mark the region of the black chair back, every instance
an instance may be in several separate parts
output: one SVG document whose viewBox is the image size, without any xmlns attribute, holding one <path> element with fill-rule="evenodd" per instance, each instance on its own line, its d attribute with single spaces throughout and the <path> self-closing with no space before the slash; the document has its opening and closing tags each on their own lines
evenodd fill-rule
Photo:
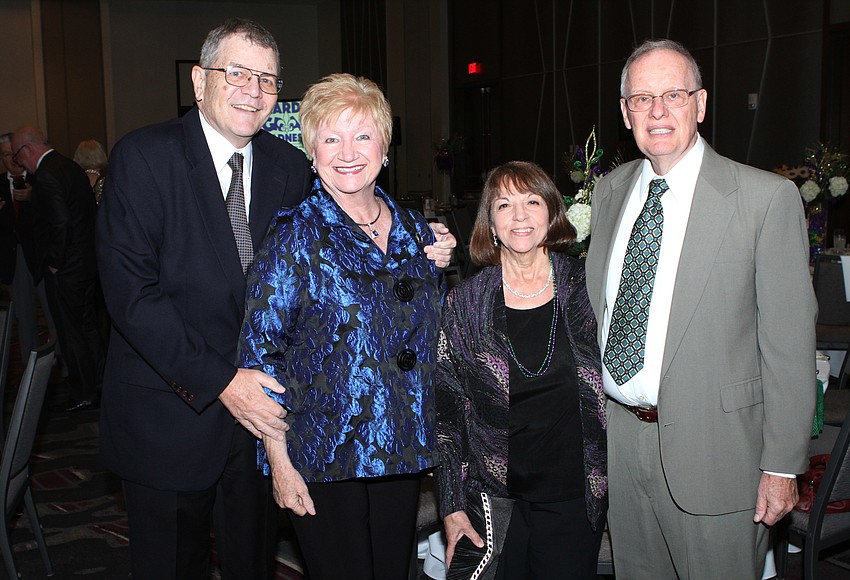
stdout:
<svg viewBox="0 0 850 580">
<path fill-rule="evenodd" d="M 0 548 L 9 578 L 18 578 L 12 554 L 8 528 L 10 520 L 16 513 L 21 501 L 25 503 L 28 518 L 37 542 L 48 575 L 52 575 L 52 568 L 30 487 L 29 463 L 55 356 L 54 344 L 53 340 L 32 351 L 27 363 L 16 398 L 0 461 L 0 495 L 4 500 L 4 525 L 0 526 Z"/>
<path fill-rule="evenodd" d="M 820 255 L 816 261 L 813 282 L 819 309 L 817 324 L 832 326 L 845 326 L 850 325 L 850 304 L 846 297 L 843 270 L 840 256 L 828 255 Z"/>
</svg>

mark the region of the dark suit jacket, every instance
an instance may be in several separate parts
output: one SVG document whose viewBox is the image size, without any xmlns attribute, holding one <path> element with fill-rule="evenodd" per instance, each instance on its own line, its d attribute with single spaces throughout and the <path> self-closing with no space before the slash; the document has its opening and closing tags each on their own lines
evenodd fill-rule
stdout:
<svg viewBox="0 0 850 580">
<path fill-rule="evenodd" d="M 98 257 L 102 285 L 113 326 L 103 384 L 101 418 L 101 448 L 105 464 L 123 478 L 159 489 L 198 490 L 212 486 L 223 471 L 234 429 L 240 428 L 217 397 L 235 375 L 236 349 L 243 316 L 246 285 L 221 189 L 200 123 L 197 108 L 181 118 L 132 132 L 115 145 L 98 218 Z M 308 192 L 310 180 L 306 158 L 297 149 L 263 131 L 253 139 L 253 167 L 249 223 L 255 251 L 259 246 L 278 207 L 299 204 Z"/>
<path fill-rule="evenodd" d="M 8 173 L 3 172 L 0 176 L 0 197 L 7 202 L 0 212 L 0 238 L 2 242 L 3 251 L 0 257 L 0 272 L 7 273 L 10 279 L 14 275 L 16 259 L 16 250 L 18 243 L 22 248 L 24 257 L 31 273 L 35 274 L 38 266 L 35 251 L 35 240 L 33 231 L 31 201 L 23 201 L 17 202 L 17 215 L 13 207 L 13 202 L 8 184 Z M 27 173 L 26 180 L 30 185 L 34 184 L 33 174 Z"/>
<path fill-rule="evenodd" d="M 17 244 L 15 230 L 15 213 L 12 204 L 11 192 L 9 188 L 8 174 L 4 172 L 0 176 L 0 222 L 0 283 L 11 284 L 15 270 L 16 252 Z"/>
<path fill-rule="evenodd" d="M 83 169 L 71 159 L 53 151 L 44 157 L 34 175 L 34 184 L 31 200 L 32 206 L 35 261 L 34 278 L 36 284 L 49 266 L 62 271 L 64 277 L 75 276 L 90 278 L 96 274 L 96 261 L 94 249 L 95 202 L 89 181 Z"/>
<path fill-rule="evenodd" d="M 761 470 L 799 474 L 805 469 L 815 403 L 815 379 L 814 372 L 816 303 L 809 274 L 807 232 L 798 189 L 787 179 L 725 159 L 706 145 L 678 266 L 663 357 L 658 402 L 658 421 L 662 464 L 671 495 L 681 509 L 692 514 L 711 515 L 754 508 Z M 611 247 L 618 230 L 626 200 L 640 176 L 642 160 L 620 166 L 599 182 L 593 198 L 592 241 L 586 263 L 588 293 L 598 319 L 603 317 Z"/>
</svg>

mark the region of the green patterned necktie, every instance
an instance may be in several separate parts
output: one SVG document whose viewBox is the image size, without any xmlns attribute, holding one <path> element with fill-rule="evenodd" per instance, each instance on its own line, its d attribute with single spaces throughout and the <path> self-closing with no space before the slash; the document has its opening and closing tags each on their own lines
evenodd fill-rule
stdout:
<svg viewBox="0 0 850 580">
<path fill-rule="evenodd" d="M 634 223 L 626 251 L 620 281 L 611 319 L 603 361 L 611 375 L 619 385 L 624 384 L 643 368 L 648 317 L 663 232 L 663 213 L 661 197 L 669 188 L 664 179 L 660 178 L 650 181 L 649 193 L 643 209 Z"/>
</svg>

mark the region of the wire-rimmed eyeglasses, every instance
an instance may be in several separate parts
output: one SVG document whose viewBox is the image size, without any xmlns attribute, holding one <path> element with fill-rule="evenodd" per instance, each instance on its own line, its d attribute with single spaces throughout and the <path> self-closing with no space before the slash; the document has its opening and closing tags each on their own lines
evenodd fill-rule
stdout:
<svg viewBox="0 0 850 580">
<path fill-rule="evenodd" d="M 643 112 L 651 109 L 656 98 L 661 98 L 663 104 L 669 108 L 677 108 L 682 107 L 688 104 L 690 97 L 701 89 L 697 89 L 690 91 L 683 89 L 673 89 L 664 92 L 660 95 L 653 95 L 646 93 L 642 93 L 634 94 L 624 98 L 628 109 L 633 112 Z"/>
<path fill-rule="evenodd" d="M 20 148 L 12 154 L 12 160 L 15 164 L 20 166 L 20 162 L 19 161 L 18 156 L 22 150 L 26 147 L 30 145 L 30 143 L 26 143 L 19 147 Z"/>
<path fill-rule="evenodd" d="M 279 93 L 283 85 L 283 80 L 276 75 L 239 66 L 230 65 L 222 68 L 210 67 L 201 67 L 203 70 L 223 72 L 226 82 L 232 86 L 243 87 L 249 83 L 252 77 L 257 77 L 260 88 L 262 92 L 275 95 Z"/>
</svg>

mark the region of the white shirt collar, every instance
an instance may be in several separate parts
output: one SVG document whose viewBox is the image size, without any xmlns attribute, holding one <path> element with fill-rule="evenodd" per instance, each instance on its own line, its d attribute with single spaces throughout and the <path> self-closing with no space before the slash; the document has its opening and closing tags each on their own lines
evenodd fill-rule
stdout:
<svg viewBox="0 0 850 580">
<path fill-rule="evenodd" d="M 240 152 L 243 156 L 243 174 L 248 178 L 246 174 L 250 175 L 252 164 L 252 143 L 250 142 L 243 148 L 236 148 L 209 123 L 201 112 L 199 116 L 201 124 L 208 146 L 210 150 L 216 172 L 220 173 L 227 165 L 234 152 Z"/>
<path fill-rule="evenodd" d="M 663 195 L 675 198 L 680 198 L 683 192 L 689 192 L 688 196 L 692 196 L 700 169 L 705 148 L 705 144 L 702 138 L 698 133 L 696 143 L 666 175 L 660 176 L 655 173 L 649 160 L 645 158 L 642 168 L 640 187 L 641 205 L 646 201 L 650 181 L 662 176 L 671 190 Z"/>
<path fill-rule="evenodd" d="M 55 149 L 51 148 L 50 148 L 42 154 L 38 160 L 36 165 L 36 169 L 38 169 L 38 168 L 45 157 Z"/>
</svg>

